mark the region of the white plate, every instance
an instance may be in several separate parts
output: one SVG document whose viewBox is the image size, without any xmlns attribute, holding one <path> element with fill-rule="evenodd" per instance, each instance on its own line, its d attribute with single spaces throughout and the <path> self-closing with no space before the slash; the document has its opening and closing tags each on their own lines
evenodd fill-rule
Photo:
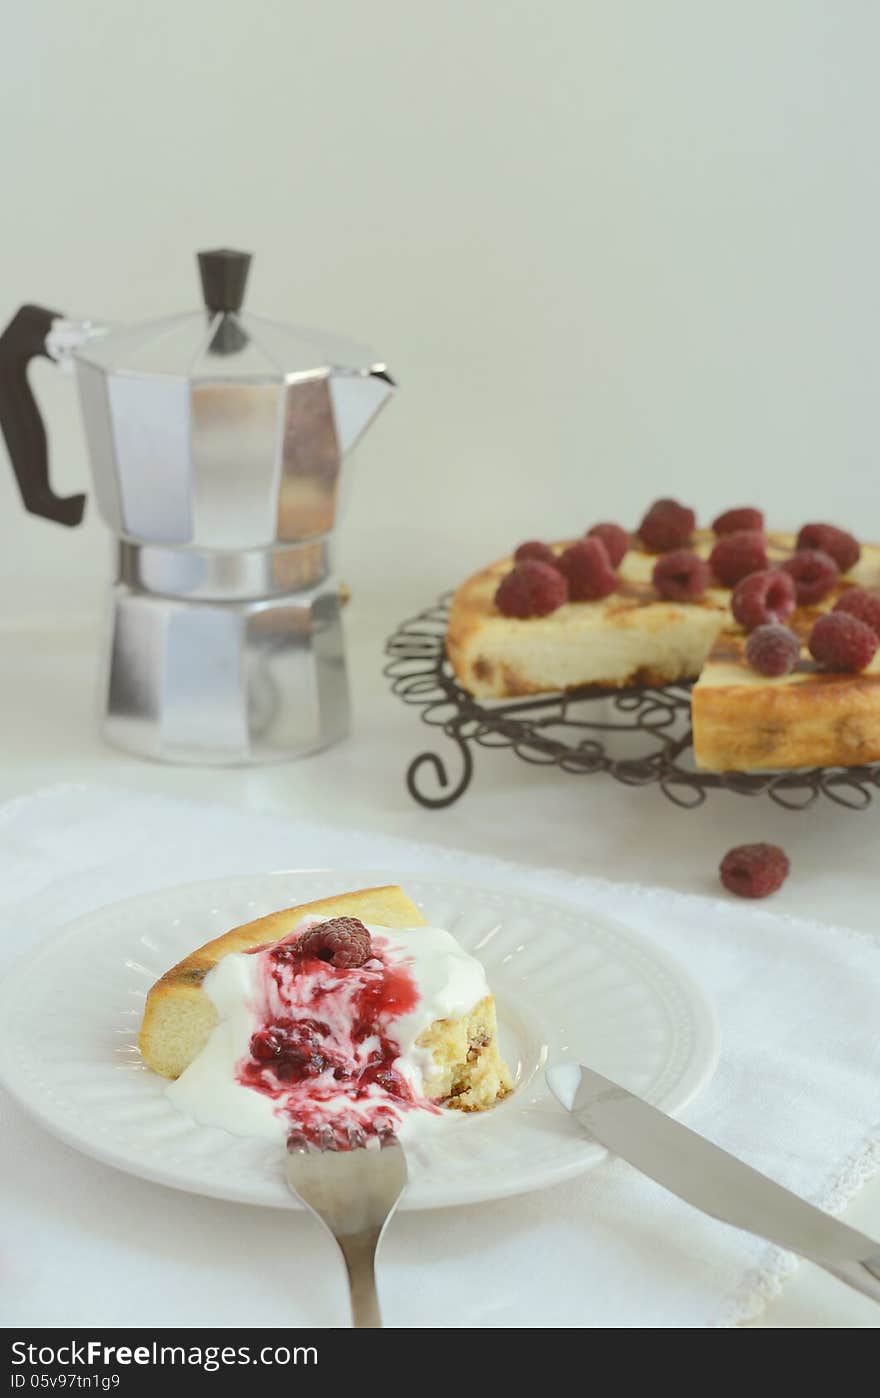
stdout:
<svg viewBox="0 0 880 1398">
<path fill-rule="evenodd" d="M 430 923 L 447 928 L 484 963 L 497 1001 L 504 1050 L 518 1080 L 515 1092 L 487 1114 L 448 1114 L 408 1147 L 411 1183 L 402 1207 L 413 1209 L 458 1204 L 519 1193 L 572 1177 L 601 1160 L 605 1151 L 589 1142 L 549 1094 L 542 1071 L 547 1062 L 584 1061 L 670 1112 L 680 1108 L 706 1084 L 715 1068 L 718 1040 L 715 1016 L 701 992 L 679 966 L 634 932 L 566 903 L 512 892 L 408 875 L 402 880 Z M 0 1079 L 24 1109 L 59 1137 L 87 1154 L 133 1174 L 181 1189 L 251 1204 L 296 1207 L 283 1182 L 278 1153 L 265 1143 L 195 1124 L 175 1110 L 165 1095 L 165 1083 L 142 1064 L 135 1046 L 146 992 L 160 974 L 200 943 L 266 912 L 344 890 L 396 881 L 386 871 L 310 870 L 241 877 L 177 887 L 109 906 L 78 920 L 11 972 L 0 993 Z"/>
</svg>

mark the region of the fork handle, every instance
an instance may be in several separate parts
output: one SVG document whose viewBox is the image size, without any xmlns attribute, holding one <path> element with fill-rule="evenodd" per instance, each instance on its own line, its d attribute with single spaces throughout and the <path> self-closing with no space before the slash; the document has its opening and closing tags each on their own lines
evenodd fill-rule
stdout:
<svg viewBox="0 0 880 1398">
<path fill-rule="evenodd" d="M 337 1241 L 344 1258 L 349 1285 L 353 1328 L 382 1328 L 382 1324 L 375 1281 L 375 1258 L 381 1230 L 376 1229 L 354 1234 L 337 1236 Z"/>
</svg>

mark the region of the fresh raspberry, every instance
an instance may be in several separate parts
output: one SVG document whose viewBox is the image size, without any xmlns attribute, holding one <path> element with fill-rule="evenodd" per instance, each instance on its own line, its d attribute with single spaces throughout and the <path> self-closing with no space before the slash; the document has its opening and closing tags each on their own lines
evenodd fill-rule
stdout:
<svg viewBox="0 0 880 1398">
<path fill-rule="evenodd" d="M 868 625 L 846 612 L 833 611 L 818 618 L 813 627 L 809 639 L 809 649 L 814 659 L 825 668 L 836 671 L 857 672 L 864 670 L 873 658 L 878 646 L 878 636 Z"/>
<path fill-rule="evenodd" d="M 847 589 L 835 604 L 833 611 L 849 613 L 867 625 L 880 637 L 880 595 L 863 588 L 853 587 Z"/>
<path fill-rule="evenodd" d="M 612 567 L 606 547 L 600 538 L 594 536 L 581 539 L 566 549 L 558 560 L 558 567 L 568 582 L 569 596 L 572 601 L 597 600 L 610 594 L 617 586 L 617 577 Z"/>
<path fill-rule="evenodd" d="M 789 628 L 775 624 L 764 624 L 753 630 L 746 641 L 745 656 L 748 664 L 759 673 L 765 676 L 777 678 L 790 673 L 800 656 L 800 643 L 797 636 Z"/>
<path fill-rule="evenodd" d="M 359 919 L 348 917 L 339 917 L 318 924 L 310 928 L 297 939 L 295 947 L 299 956 L 316 958 L 330 963 L 338 968 L 349 969 L 361 966 L 370 959 L 372 952 L 370 933 Z"/>
<path fill-rule="evenodd" d="M 604 544 L 613 568 L 617 568 L 630 547 L 630 541 L 629 534 L 619 525 L 612 523 L 599 523 L 591 528 L 587 533 L 587 537 L 598 537 Z"/>
<path fill-rule="evenodd" d="M 694 512 L 672 499 L 664 498 L 654 502 L 642 520 L 638 531 L 641 541 L 652 552 L 666 552 L 684 547 L 690 543 L 696 523 Z"/>
<path fill-rule="evenodd" d="M 764 516 L 762 511 L 749 507 L 730 509 L 719 515 L 712 523 L 712 528 L 717 537 L 739 531 L 764 532 Z"/>
<path fill-rule="evenodd" d="M 733 587 L 749 574 L 768 569 L 768 562 L 765 539 L 762 533 L 752 530 L 740 530 L 722 536 L 715 545 L 710 555 L 709 564 L 717 579 L 725 586 Z"/>
<path fill-rule="evenodd" d="M 796 545 L 797 551 L 806 550 L 820 550 L 833 558 L 841 573 L 849 571 L 859 560 L 861 553 L 860 545 L 853 535 L 832 525 L 817 523 L 803 525 L 798 535 Z"/>
<path fill-rule="evenodd" d="M 780 566 L 795 580 L 797 606 L 812 606 L 823 600 L 833 589 L 839 577 L 839 569 L 834 559 L 824 551 L 803 549 Z"/>
<path fill-rule="evenodd" d="M 700 600 L 711 580 L 708 564 L 695 553 L 684 548 L 664 554 L 655 564 L 652 577 L 655 588 L 664 599 L 683 602 Z"/>
<path fill-rule="evenodd" d="M 784 882 L 790 871 L 790 861 L 781 847 L 767 843 L 751 843 L 732 848 L 724 857 L 720 865 L 721 882 L 727 890 L 740 897 L 751 898 L 762 898 L 778 890 Z"/>
<path fill-rule="evenodd" d="M 558 568 L 534 559 L 528 559 L 516 565 L 502 580 L 495 594 L 495 605 L 502 614 L 509 617 L 526 618 L 546 615 L 558 609 L 567 599 L 568 591 L 566 583 Z"/>
<path fill-rule="evenodd" d="M 534 560 L 555 566 L 556 559 L 552 549 L 547 544 L 537 541 L 529 541 L 521 544 L 516 550 L 513 556 L 515 564 L 530 560 Z"/>
<path fill-rule="evenodd" d="M 778 570 L 769 569 L 750 574 L 737 584 L 732 596 L 731 605 L 734 618 L 749 631 L 763 625 L 782 622 L 794 611 L 796 604 L 796 592 L 794 580 L 789 574 Z"/>
</svg>

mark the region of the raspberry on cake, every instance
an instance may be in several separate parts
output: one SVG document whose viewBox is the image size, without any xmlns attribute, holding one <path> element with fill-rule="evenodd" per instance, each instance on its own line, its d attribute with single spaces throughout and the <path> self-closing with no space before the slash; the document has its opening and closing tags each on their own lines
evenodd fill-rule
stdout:
<svg viewBox="0 0 880 1398">
<path fill-rule="evenodd" d="M 612 567 L 606 547 L 600 538 L 588 536 L 572 544 L 562 552 L 556 564 L 568 583 L 568 594 L 571 601 L 594 601 L 609 595 L 617 588 L 617 577 Z"/>
<path fill-rule="evenodd" d="M 555 556 L 551 547 L 545 543 L 539 541 L 529 540 L 518 546 L 513 555 L 514 563 L 520 563 L 530 560 L 539 561 L 555 567 Z"/>
<path fill-rule="evenodd" d="M 165 974 L 149 994 L 140 1037 L 141 1054 L 150 1068 L 175 1082 L 167 1091 L 177 1106 L 205 1124 L 222 1126 L 237 1135 L 263 1135 L 280 1143 L 292 1133 L 318 1144 L 329 1127 L 341 1149 L 347 1147 L 352 1129 L 368 1137 L 401 1130 L 414 1114 L 437 1115 L 441 1107 L 477 1112 L 492 1105 L 512 1088 L 512 1080 L 499 1052 L 494 1002 L 482 966 L 441 929 L 427 927 L 416 908 L 398 887 L 359 891 L 269 915 L 210 942 Z"/>
<path fill-rule="evenodd" d="M 797 605 L 801 607 L 813 606 L 821 602 L 831 594 L 839 578 L 839 569 L 833 557 L 821 550 L 804 548 L 795 553 L 793 557 L 785 561 L 781 566 L 795 581 Z"/>
<path fill-rule="evenodd" d="M 721 585 L 733 587 L 750 574 L 768 569 L 768 561 L 764 534 L 751 530 L 741 530 L 720 536 L 709 557 L 709 566 Z"/>
<path fill-rule="evenodd" d="M 595 525 L 587 531 L 587 537 L 599 537 L 605 546 L 612 568 L 617 568 L 623 559 L 630 546 L 629 534 L 620 525 L 604 522 Z"/>
<path fill-rule="evenodd" d="M 501 614 L 508 617 L 527 618 L 547 615 L 560 607 L 568 598 L 568 585 L 558 568 L 529 557 L 518 564 L 501 580 L 495 595 L 495 604 Z"/>
<path fill-rule="evenodd" d="M 653 552 L 665 552 L 686 547 L 691 541 L 696 525 L 695 512 L 671 498 L 663 498 L 654 502 L 645 515 L 639 527 L 638 534 L 643 546 Z"/>
<path fill-rule="evenodd" d="M 758 627 L 749 635 L 745 645 L 745 656 L 748 663 L 755 672 L 766 677 L 778 678 L 792 672 L 800 656 L 800 643 L 798 637 L 787 627 L 776 624 L 766 624 Z"/>
<path fill-rule="evenodd" d="M 777 569 L 768 569 L 748 575 L 737 584 L 731 599 L 731 607 L 734 618 L 748 630 L 765 625 L 784 621 L 796 608 L 796 591 L 794 581 L 789 574 Z"/>
<path fill-rule="evenodd" d="M 336 917 L 314 924 L 299 936 L 294 945 L 295 954 L 300 958 L 309 957 L 327 962 L 338 968 L 350 969 L 364 965 L 373 952 L 369 931 L 359 919 L 348 917 Z"/>
<path fill-rule="evenodd" d="M 835 603 L 833 610 L 837 612 L 842 611 L 852 615 L 867 625 L 880 637 L 880 594 L 860 587 L 849 587 Z"/>
<path fill-rule="evenodd" d="M 702 598 L 711 582 L 711 574 L 708 564 L 697 554 L 690 550 L 681 549 L 671 551 L 660 558 L 653 569 L 652 580 L 659 595 L 667 600 L 680 601 L 697 601 Z"/>
<path fill-rule="evenodd" d="M 717 517 L 712 524 L 712 530 L 718 536 L 740 531 L 755 531 L 764 533 L 764 516 L 762 511 L 749 507 L 742 507 L 727 510 Z"/>
<path fill-rule="evenodd" d="M 857 673 L 866 669 L 875 655 L 878 645 L 878 635 L 865 623 L 847 612 L 839 611 L 823 615 L 814 624 L 809 639 L 810 653 L 819 664 L 832 671 Z"/>
<path fill-rule="evenodd" d="M 832 557 L 841 573 L 846 573 L 858 563 L 861 552 L 860 545 L 853 535 L 832 525 L 814 523 L 804 525 L 799 532 L 796 543 L 796 550 L 818 550 Z"/>
</svg>

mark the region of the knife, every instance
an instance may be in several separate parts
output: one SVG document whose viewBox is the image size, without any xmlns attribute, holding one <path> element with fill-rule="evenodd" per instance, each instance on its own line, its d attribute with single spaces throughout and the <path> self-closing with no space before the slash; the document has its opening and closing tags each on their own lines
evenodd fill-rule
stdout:
<svg viewBox="0 0 880 1398">
<path fill-rule="evenodd" d="M 880 1244 L 820 1210 L 609 1079 L 582 1065 L 564 1064 L 547 1069 L 549 1088 L 593 1139 L 686 1202 L 718 1220 L 757 1235 L 816 1264 L 855 1289 L 880 1302 Z"/>
</svg>

